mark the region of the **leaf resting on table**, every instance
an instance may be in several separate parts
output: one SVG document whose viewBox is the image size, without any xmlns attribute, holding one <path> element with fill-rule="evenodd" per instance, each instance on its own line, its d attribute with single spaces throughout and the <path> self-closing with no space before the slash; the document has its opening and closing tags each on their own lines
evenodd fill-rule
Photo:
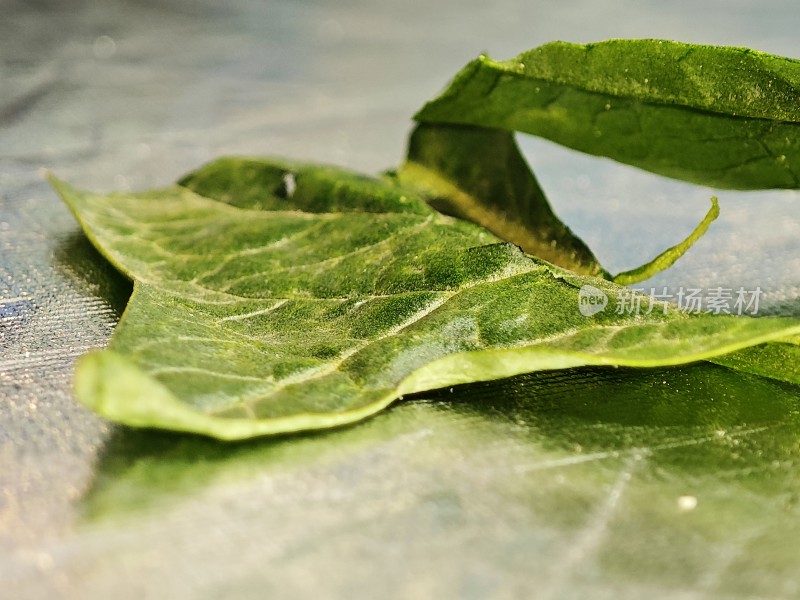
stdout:
<svg viewBox="0 0 800 600">
<path fill-rule="evenodd" d="M 415 117 L 419 122 L 469 125 L 530 133 L 590 154 L 604 156 L 670 177 L 721 188 L 748 189 L 800 188 L 800 61 L 741 48 L 688 44 L 663 40 L 614 40 L 586 45 L 552 42 L 507 61 L 496 61 L 482 55 L 465 66 L 442 95 L 425 106 Z"/>
<path fill-rule="evenodd" d="M 151 192 L 99 195 L 82 192 L 54 179 L 53 184 L 99 250 L 135 283 L 133 295 L 107 350 L 90 353 L 77 365 L 76 386 L 78 399 L 104 416 L 126 424 L 196 432 L 226 439 L 331 427 L 364 419 L 405 394 L 538 370 L 590 365 L 660 366 L 708 359 L 751 346 L 800 334 L 800 321 L 687 315 L 657 306 L 647 315 L 615 314 L 620 286 L 598 278 L 579 276 L 530 257 L 479 227 L 433 211 L 422 198 L 388 181 L 374 180 L 337 169 L 244 159 L 222 159 L 185 178 L 181 185 Z M 585 318 L 578 309 L 579 288 L 590 283 L 609 297 L 607 309 Z"/>
</svg>

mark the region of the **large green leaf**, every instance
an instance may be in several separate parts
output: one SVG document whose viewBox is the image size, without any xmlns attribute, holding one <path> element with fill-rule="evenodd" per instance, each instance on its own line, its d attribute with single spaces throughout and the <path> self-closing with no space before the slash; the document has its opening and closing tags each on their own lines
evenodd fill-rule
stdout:
<svg viewBox="0 0 800 600">
<path fill-rule="evenodd" d="M 744 348 L 800 334 L 798 320 L 682 314 L 640 297 L 644 310 L 631 315 L 617 299 L 625 288 L 599 278 L 580 276 L 528 256 L 479 227 L 435 212 L 420 197 L 390 181 L 374 180 L 336 169 L 243 159 L 226 159 L 207 166 L 173 187 L 148 193 L 97 195 L 81 192 L 59 181 L 52 181 L 97 248 L 135 283 L 133 296 L 107 350 L 88 354 L 77 367 L 77 398 L 102 414 L 127 424 L 193 431 L 226 439 L 334 426 L 363 419 L 405 394 L 539 370 L 589 365 L 662 366 L 708 359 Z M 608 299 L 605 308 L 585 317 L 579 309 L 580 289 Z"/>
<path fill-rule="evenodd" d="M 662 40 L 613 40 L 584 46 L 555 41 L 500 63 L 482 55 L 468 64 L 440 97 L 426 105 L 415 117 L 420 122 L 474 125 L 535 134 L 584 152 L 607 157 L 660 174 L 712 186 L 741 189 L 800 188 L 800 61 L 738 48 L 688 44 Z"/>
</svg>

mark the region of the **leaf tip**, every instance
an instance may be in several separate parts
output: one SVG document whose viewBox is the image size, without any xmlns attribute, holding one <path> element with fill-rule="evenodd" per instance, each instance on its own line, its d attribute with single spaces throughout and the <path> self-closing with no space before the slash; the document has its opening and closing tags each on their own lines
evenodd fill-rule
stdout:
<svg viewBox="0 0 800 600">
<path fill-rule="evenodd" d="M 111 350 L 91 351 L 79 359 L 75 373 L 74 390 L 79 402 L 106 418 L 135 427 L 158 427 L 179 430 L 195 430 L 206 433 L 201 425 L 206 425 L 202 415 L 179 402 L 167 387 L 143 371 L 134 363 L 121 354 Z"/>
<path fill-rule="evenodd" d="M 634 269 L 620 273 L 612 278 L 613 282 L 622 285 L 629 285 L 642 282 L 670 267 L 694 245 L 707 231 L 712 222 L 716 220 L 720 213 L 718 198 L 714 195 L 711 199 L 712 206 L 705 216 L 688 237 L 678 244 L 666 250 L 647 263 Z"/>
<path fill-rule="evenodd" d="M 719 204 L 718 199 L 715 195 L 711 197 L 712 208 L 710 209 L 706 219 L 710 219 L 709 223 L 714 220 L 719 216 L 720 212 Z"/>
</svg>

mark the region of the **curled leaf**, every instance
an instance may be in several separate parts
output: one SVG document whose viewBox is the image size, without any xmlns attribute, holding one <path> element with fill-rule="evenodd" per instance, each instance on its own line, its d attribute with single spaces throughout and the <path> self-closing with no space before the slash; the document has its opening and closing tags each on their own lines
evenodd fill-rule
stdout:
<svg viewBox="0 0 800 600">
<path fill-rule="evenodd" d="M 712 206 L 706 215 L 688 237 L 678 244 L 666 250 L 647 263 L 634 269 L 617 274 L 613 277 L 613 281 L 621 285 L 631 285 L 646 280 L 658 273 L 665 270 L 671 266 L 690 249 L 692 245 L 704 235 L 713 221 L 719 216 L 719 207 L 717 197 L 711 197 Z"/>
<path fill-rule="evenodd" d="M 465 66 L 442 95 L 425 106 L 415 117 L 419 122 L 459 124 L 531 133 L 590 154 L 607 157 L 662 175 L 710 186 L 735 189 L 800 188 L 800 61 L 741 48 L 688 44 L 664 40 L 614 40 L 586 45 L 552 42 L 507 61 L 496 61 L 482 55 Z"/>
<path fill-rule="evenodd" d="M 503 240 L 514 243 L 528 253 L 580 274 L 608 276 L 587 246 L 556 217 L 510 132 L 479 127 L 419 124 L 410 136 L 407 161 L 397 173 L 401 184 L 418 189 L 437 210 L 481 225 Z"/>
</svg>

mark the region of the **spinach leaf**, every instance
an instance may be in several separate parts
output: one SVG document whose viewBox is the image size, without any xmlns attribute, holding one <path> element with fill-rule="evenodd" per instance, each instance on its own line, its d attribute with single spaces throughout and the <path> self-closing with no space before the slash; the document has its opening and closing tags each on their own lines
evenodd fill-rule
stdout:
<svg viewBox="0 0 800 600">
<path fill-rule="evenodd" d="M 737 370 L 775 379 L 779 379 L 796 384 L 800 384 L 800 335 L 782 340 L 778 343 L 760 345 L 727 355 L 717 357 L 711 361 Z"/>
<path fill-rule="evenodd" d="M 712 206 L 704 218 L 690 234 L 681 242 L 669 248 L 644 265 L 631 270 L 620 273 L 613 277 L 613 281 L 622 285 L 631 285 L 645 280 L 670 267 L 698 240 L 704 235 L 713 221 L 718 217 L 720 212 L 717 197 L 711 197 Z"/>
<path fill-rule="evenodd" d="M 483 226 L 501 239 L 518 245 L 527 253 L 581 274 L 594 275 L 610 278 L 586 245 L 556 217 L 510 132 L 490 128 L 422 123 L 410 135 L 407 160 L 397 172 L 398 180 L 404 185 L 418 189 L 437 210 Z"/>
<path fill-rule="evenodd" d="M 395 175 L 399 181 L 425 195 L 429 204 L 439 210 L 485 227 L 501 239 L 514 243 L 527 253 L 580 274 L 595 275 L 626 285 L 643 281 L 670 267 L 703 235 L 719 214 L 718 200 L 712 197 L 712 206 L 705 218 L 685 240 L 666 250 L 644 265 L 612 276 L 599 263 L 587 246 L 556 217 L 510 132 L 490 128 L 422 123 L 411 133 L 406 161 Z"/>
<path fill-rule="evenodd" d="M 127 424 L 196 432 L 227 439 L 329 427 L 361 420 L 407 394 L 539 370 L 589 365 L 662 366 L 709 359 L 752 346 L 800 336 L 800 320 L 687 315 L 640 297 L 644 310 L 632 315 L 616 305 L 621 286 L 599 278 L 578 275 L 531 257 L 478 226 L 438 213 L 417 193 L 391 179 L 375 180 L 333 168 L 246 159 L 222 159 L 182 179 L 182 185 L 146 193 L 98 195 L 82 192 L 56 180 L 51 181 L 99 250 L 136 284 L 129 305 L 106 350 L 89 354 L 77 365 L 77 399 L 107 417 Z M 586 317 L 578 308 L 581 288 L 608 299 L 606 308 Z"/>
<path fill-rule="evenodd" d="M 429 103 L 415 116 L 419 122 L 470 125 L 534 134 L 587 153 L 604 156 L 660 174 L 705 185 L 737 189 L 796 188 L 800 186 L 800 61 L 740 48 L 687 44 L 663 40 L 613 40 L 600 43 L 581 45 L 558 42 L 547 44 L 507 61 L 495 61 L 483 55 L 466 65 L 440 97 Z"/>
</svg>

